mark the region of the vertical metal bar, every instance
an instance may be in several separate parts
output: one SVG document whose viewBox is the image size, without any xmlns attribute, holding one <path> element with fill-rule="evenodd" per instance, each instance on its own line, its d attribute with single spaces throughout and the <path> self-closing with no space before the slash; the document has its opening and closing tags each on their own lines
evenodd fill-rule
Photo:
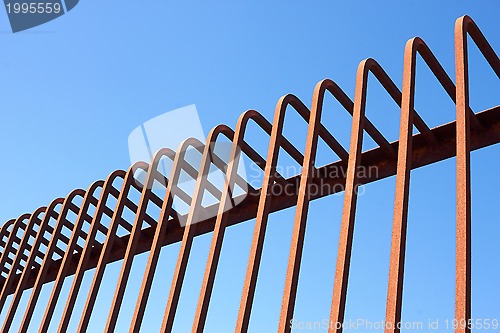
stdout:
<svg viewBox="0 0 500 333">
<path fill-rule="evenodd" d="M 117 236 L 116 232 L 122 218 L 122 214 L 125 206 L 132 183 L 136 181 L 134 177 L 135 172 L 140 169 L 147 171 L 148 165 L 143 162 L 137 162 L 128 169 L 124 184 L 124 185 L 118 199 L 118 203 L 115 210 L 109 227 L 107 236 L 100 254 L 98 263 L 89 291 L 87 299 L 85 304 L 77 331 L 80 332 L 86 332 L 88 327 L 99 289 L 113 244 Z"/>
<path fill-rule="evenodd" d="M 239 146 L 238 142 L 242 140 L 243 135 L 241 130 L 242 120 L 246 118 L 243 116 L 239 119 L 232 146 L 229 160 L 225 186 L 222 192 L 221 199 L 219 205 L 217 219 L 214 228 L 214 232 L 208 256 L 207 263 L 202 284 L 194 321 L 192 331 L 199 333 L 203 332 L 208 308 L 209 301 L 214 281 L 216 269 L 222 246 L 223 235 L 225 228 L 225 220 L 227 220 L 227 214 L 225 214 L 231 207 L 231 190 L 234 183 L 234 174 L 237 173 L 237 169 L 239 162 Z"/>
<path fill-rule="evenodd" d="M 147 210 L 155 180 L 158 172 L 157 169 L 162 157 L 166 156 L 173 160 L 176 153 L 169 149 L 162 149 L 156 153 L 152 161 L 146 177 L 145 185 L 143 189 L 134 222 L 125 254 L 112 303 L 108 317 L 107 323 L 105 328 L 105 332 L 114 332 L 119 312 L 123 299 L 130 272 L 142 229 L 143 220 Z"/>
<path fill-rule="evenodd" d="M 357 73 L 353 114 L 350 144 L 350 150 L 347 170 L 345 190 L 338 250 L 332 302 L 330 318 L 333 328 L 330 324 L 329 333 L 337 332 L 338 333 L 342 332 L 341 324 L 343 323 L 345 308 L 352 243 L 356 208 L 358 179 L 357 171 L 360 164 L 362 146 L 365 115 L 367 75 L 366 70 L 368 59 L 359 64 Z"/>
<path fill-rule="evenodd" d="M 324 97 L 325 87 L 330 81 L 322 81 L 316 85 L 314 92 L 308 126 L 305 151 L 300 182 L 293 230 L 288 264 L 279 323 L 278 332 L 290 333 L 291 329 L 290 321 L 293 317 L 299 273 L 305 233 L 306 223 L 309 205 L 309 192 L 315 172 L 315 161 L 316 157 L 320 123 Z"/>
<path fill-rule="evenodd" d="M 290 95 L 284 95 L 277 103 L 270 140 L 267 161 L 259 201 L 257 214 L 251 246 L 249 258 L 237 320 L 235 333 L 243 333 L 247 332 L 250 319 L 250 315 L 255 291 L 262 252 L 270 207 L 272 191 L 272 187 L 275 181 L 279 149 L 281 144 L 284 119 L 286 108 L 291 97 Z"/>
<path fill-rule="evenodd" d="M 408 210 L 410 178 L 412 147 L 413 114 L 416 59 L 415 57 L 414 40 L 411 40 L 406 43 L 404 58 L 403 82 L 401 108 L 400 127 L 396 181 L 396 187 L 390 258 L 386 314 L 386 324 L 385 333 L 400 333 L 399 325 L 401 318 L 405 253 Z"/>
<path fill-rule="evenodd" d="M 106 207 L 106 203 L 109 193 L 112 188 L 112 182 L 109 182 L 109 192 L 104 190 L 101 195 L 100 206 L 96 209 L 95 216 L 92 222 L 85 245 L 80 258 L 67 299 L 59 325 L 58 332 L 66 332 L 68 327 L 81 284 L 83 279 L 92 250 L 95 244 L 95 238 L 102 216 Z M 128 175 L 123 171 L 116 172 L 124 179 L 122 186 L 122 191 L 129 185 L 126 180 Z M 41 327 L 50 325 L 48 321 L 44 321 Z M 120 206 L 120 201 L 117 199 L 116 207 Z M 47 332 L 39 330 L 39 333 Z"/>
<path fill-rule="evenodd" d="M 470 180 L 470 137 L 469 114 L 467 111 L 469 107 L 468 73 L 467 54 L 467 38 L 462 22 L 459 18 L 455 27 L 455 57 L 457 95 L 456 102 L 456 124 L 457 132 L 456 144 L 457 148 L 456 155 L 456 175 L 457 179 L 456 206 L 457 213 L 456 218 L 456 286 L 455 313 L 455 318 L 458 322 L 455 333 L 470 333 L 470 328 L 467 323 L 471 317 L 471 203 Z"/>
<path fill-rule="evenodd" d="M 174 323 L 175 315 L 187 266 L 188 261 L 194 235 L 194 224 L 199 215 L 198 211 L 201 205 L 206 182 L 211 163 L 209 158 L 210 150 L 213 149 L 213 139 L 216 132 L 214 128 L 210 133 L 208 137 L 207 142 L 202 151 L 202 157 L 198 175 L 194 191 L 186 224 L 184 228 L 183 236 L 172 280 L 168 301 L 160 331 L 163 332 L 171 332 Z M 204 145 L 200 142 L 198 147 L 202 147 Z"/>
<path fill-rule="evenodd" d="M 471 317 L 471 204 L 470 173 L 470 123 L 469 88 L 468 65 L 467 33 L 469 34 L 499 78 L 500 78 L 500 60 L 472 19 L 465 15 L 457 20 L 455 26 L 455 63 L 457 88 L 456 93 L 456 126 L 457 130 L 456 135 L 457 190 L 456 243 L 456 284 L 455 317 L 458 323 L 455 333 L 470 333 L 469 321 Z"/>
<path fill-rule="evenodd" d="M 142 322 L 147 302 L 150 292 L 163 241 L 168 224 L 169 218 L 172 212 L 173 196 L 181 173 L 185 155 L 188 146 L 197 143 L 190 139 L 186 139 L 181 145 L 177 151 L 175 156 L 170 175 L 158 223 L 156 227 L 154 236 L 143 278 L 129 332 L 138 333 Z"/>
</svg>

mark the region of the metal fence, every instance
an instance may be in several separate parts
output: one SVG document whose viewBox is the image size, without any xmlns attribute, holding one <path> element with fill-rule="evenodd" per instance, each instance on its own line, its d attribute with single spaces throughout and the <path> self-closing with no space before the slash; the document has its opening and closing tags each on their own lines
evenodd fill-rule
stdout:
<svg viewBox="0 0 500 333">
<path fill-rule="evenodd" d="M 315 87 L 311 110 L 292 94 L 279 99 L 272 124 L 256 111 L 250 110 L 240 116 L 235 130 L 223 125 L 213 128 L 204 144 L 194 139 L 186 140 L 176 152 L 166 148 L 158 152 L 150 164 L 136 163 L 126 171 L 118 170 L 84 190 L 78 189 L 34 212 L 6 222 L 0 230 L 1 255 L 0 260 L 0 306 L 7 312 L 1 332 L 9 332 L 16 311 L 25 313 L 18 332 L 28 332 L 43 284 L 54 282 L 38 332 L 48 331 L 57 304 L 65 304 L 58 331 L 65 332 L 72 317 L 85 271 L 96 268 L 78 327 L 79 333 L 87 330 L 91 314 L 98 309 L 96 300 L 107 264 L 121 260 L 121 269 L 105 330 L 114 332 L 134 258 L 137 254 L 149 252 L 148 259 L 129 332 L 139 332 L 142 323 L 161 248 L 180 241 L 180 246 L 161 331 L 171 332 L 194 237 L 212 231 L 212 239 L 192 331 L 203 332 L 226 227 L 255 218 L 255 225 L 235 332 L 246 332 L 248 328 L 269 214 L 295 205 L 295 215 L 278 331 L 290 333 L 294 309 L 310 200 L 345 190 L 330 318 L 333 323 L 342 323 L 344 318 L 358 186 L 396 175 L 396 187 L 386 314 L 386 322 L 393 325 L 385 332 L 398 332 L 396 323 L 401 320 L 403 277 L 410 178 L 411 170 L 456 156 L 457 177 L 456 182 L 456 274 L 455 319 L 466 322 L 471 316 L 471 217 L 470 152 L 500 142 L 500 106 L 474 113 L 469 106 L 467 41 L 469 35 L 500 79 L 500 60 L 472 19 L 466 16 L 457 20 L 455 28 L 455 50 L 456 84 L 448 75 L 422 39 L 416 37 L 408 41 L 405 49 L 402 91 L 398 88 L 375 60 L 369 58 L 359 64 L 353 102 L 333 80 L 323 80 Z M 430 129 L 414 109 L 416 61 L 418 54 L 422 58 L 456 106 L 456 121 Z M 366 93 L 369 72 L 376 78 L 401 110 L 399 141 L 389 142 L 365 116 Z M 348 152 L 321 122 L 324 94 L 332 94 L 352 117 L 350 147 Z M 297 112 L 307 124 L 306 150 L 302 153 L 282 135 L 286 112 Z M 252 121 L 271 137 L 267 158 L 262 157 L 245 140 L 246 127 Z M 254 188 L 237 172 L 241 153 L 261 169 L 264 175 L 261 188 Z M 279 173 L 277 162 L 280 149 L 301 165 L 301 174 L 287 178 Z M 319 138 L 339 157 L 339 161 L 320 167 L 315 166 Z M 229 159 L 218 157 L 213 147 L 222 136 L 232 141 Z M 178 186 L 181 173 L 186 173 L 197 182 L 191 196 Z M 222 187 L 211 183 L 208 174 L 212 167 L 225 174 L 226 182 Z M 201 165 L 193 165 L 184 158 L 189 148 L 201 154 Z M 248 188 L 241 203 L 232 206 L 236 186 Z M 363 152 L 363 133 L 368 134 L 379 146 Z M 159 168 L 161 159 L 170 159 L 173 164 L 170 175 L 165 175 Z M 74 275 L 69 294 L 64 298 L 61 293 L 64 278 Z M 182 214 L 174 210 L 174 200 L 180 200 L 189 206 L 189 213 Z M 29 289 L 31 294 L 25 309 L 19 306 L 22 294 Z M 202 205 L 206 192 L 215 197 L 218 202 L 207 206 Z M 161 211 L 159 218 L 151 217 L 147 208 L 153 204 Z M 376 174 L 356 172 L 361 167 L 378 169 Z M 165 195 L 161 197 L 155 193 L 155 186 L 164 186 Z M 335 171 L 340 168 L 348 169 L 345 177 Z M 133 218 L 125 218 L 124 210 L 131 210 Z M 456 332 L 470 332 L 466 326 L 457 328 Z M 131 198 L 133 191 L 141 195 L 138 201 Z M 330 332 L 341 332 L 340 326 L 331 328 Z M 137 174 L 142 172 L 146 177 L 139 180 Z M 413 135 L 414 125 L 419 132 Z"/>
</svg>

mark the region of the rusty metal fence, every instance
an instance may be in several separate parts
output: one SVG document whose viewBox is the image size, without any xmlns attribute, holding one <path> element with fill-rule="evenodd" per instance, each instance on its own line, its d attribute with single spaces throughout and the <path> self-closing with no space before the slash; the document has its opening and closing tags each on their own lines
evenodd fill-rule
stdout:
<svg viewBox="0 0 500 333">
<path fill-rule="evenodd" d="M 448 75 L 422 39 L 412 38 L 405 47 L 402 91 L 398 88 L 375 60 L 368 59 L 360 63 L 357 74 L 354 101 L 332 80 L 326 79 L 316 85 L 310 109 L 293 95 L 286 95 L 278 101 L 272 124 L 256 111 L 251 110 L 242 114 L 234 130 L 222 124 L 212 129 L 205 144 L 189 138 L 175 151 L 165 148 L 157 152 L 150 164 L 136 163 L 126 171 L 118 170 L 84 190 L 78 189 L 34 212 L 6 222 L 0 230 L 0 305 L 6 313 L 1 332 L 9 332 L 16 312 L 25 313 L 18 332 L 36 329 L 40 332 L 48 331 L 57 304 L 65 304 L 58 332 L 66 332 L 72 316 L 85 272 L 94 268 L 93 278 L 78 326 L 78 333 L 87 331 L 91 314 L 97 309 L 96 300 L 107 264 L 121 260 L 121 270 L 104 331 L 114 332 L 134 258 L 137 254 L 148 252 L 148 259 L 129 332 L 139 332 L 143 320 L 161 248 L 180 241 L 180 248 L 162 324 L 162 332 L 171 332 L 174 321 L 194 237 L 212 232 L 212 240 L 191 332 L 203 332 L 226 228 L 255 217 L 254 230 L 235 331 L 245 333 L 248 329 L 268 218 L 272 212 L 295 206 L 295 215 L 278 331 L 290 333 L 294 309 L 310 200 L 330 195 L 341 189 L 345 190 L 330 318 L 333 323 L 343 323 L 355 219 L 358 186 L 396 175 L 396 187 L 385 322 L 394 324 L 385 332 L 397 332 L 401 317 L 407 217 L 411 170 L 456 156 L 457 177 L 456 182 L 456 274 L 455 319 L 466 322 L 471 316 L 471 218 L 470 151 L 500 142 L 500 106 L 474 113 L 469 106 L 468 61 L 467 42 L 470 37 L 500 79 L 500 60 L 472 19 L 466 16 L 457 20 L 455 28 L 455 50 L 456 84 Z M 456 121 L 430 129 L 414 109 L 415 79 L 417 54 L 422 58 L 456 106 Z M 399 141 L 389 142 L 365 116 L 366 93 L 369 72 L 376 78 L 401 110 Z M 348 152 L 321 122 L 324 94 L 332 94 L 352 117 L 350 147 Z M 302 153 L 282 135 L 286 112 L 298 112 L 307 124 L 306 150 Z M 245 142 L 245 132 L 250 121 L 258 126 L 271 137 L 266 159 Z M 241 154 L 250 159 L 264 174 L 261 188 L 254 188 L 237 172 Z M 39 329 L 30 326 L 42 287 L 47 282 L 54 282 Z M 301 165 L 302 174 L 287 178 L 279 173 L 277 162 L 280 149 Z M 318 142 L 320 137 L 339 158 L 336 162 L 320 167 L 315 166 Z M 219 158 L 213 148 L 219 137 L 227 137 L 232 143 L 229 159 Z M 191 196 L 178 186 L 181 173 L 186 173 L 197 182 Z M 207 175 L 213 167 L 224 173 L 226 182 L 222 188 L 211 183 Z M 249 188 L 241 204 L 231 207 L 236 186 Z M 201 164 L 194 166 L 185 159 L 187 149 L 195 149 L 201 156 Z M 363 133 L 368 134 L 379 146 L 363 152 Z M 173 200 L 180 200 L 189 206 L 189 213 L 182 214 L 174 210 Z M 158 166 L 163 158 L 173 162 L 170 175 L 163 174 Z M 64 279 L 74 275 L 68 297 L 61 294 Z M 377 167 L 377 174 L 362 175 L 355 171 L 360 167 Z M 206 193 L 213 195 L 218 202 L 204 207 L 203 198 Z M 147 211 L 152 204 L 162 211 L 159 218 L 153 218 Z M 31 290 L 26 308 L 19 307 L 22 293 Z M 165 196 L 160 198 L 154 191 L 155 184 L 164 184 Z M 341 167 L 347 168 L 346 177 L 330 172 Z M 134 190 L 141 195 L 138 203 L 129 197 Z M 470 332 L 466 325 L 456 329 L 457 333 Z M 133 220 L 124 216 L 124 210 L 133 211 Z M 146 173 L 145 179 L 138 181 L 137 172 Z M 329 332 L 341 332 L 340 326 L 331 328 Z M 309 191 L 315 185 L 320 191 Z M 413 135 L 414 125 L 419 132 Z M 105 216 L 111 222 L 103 223 Z"/>
</svg>

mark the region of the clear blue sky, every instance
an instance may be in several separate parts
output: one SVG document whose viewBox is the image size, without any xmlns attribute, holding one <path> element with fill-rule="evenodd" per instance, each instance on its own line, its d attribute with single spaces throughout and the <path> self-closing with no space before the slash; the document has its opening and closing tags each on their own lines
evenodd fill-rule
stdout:
<svg viewBox="0 0 500 333">
<path fill-rule="evenodd" d="M 0 149 L 2 153 L 0 197 L 0 220 L 5 221 L 31 211 L 76 188 L 86 188 L 95 180 L 105 178 L 113 169 L 129 167 L 127 137 L 142 122 L 173 109 L 194 103 L 197 107 L 205 132 L 221 122 L 233 127 L 241 111 L 257 109 L 271 120 L 277 99 L 285 93 L 295 93 L 309 106 L 314 85 L 323 78 L 334 79 L 352 99 L 357 63 L 368 57 L 376 58 L 400 87 L 405 41 L 417 35 L 425 40 L 450 75 L 454 77 L 453 31 L 455 19 L 467 13 L 474 19 L 495 49 L 500 54 L 500 3 L 496 1 L 346 1 L 338 3 L 324 1 L 280 2 L 274 1 L 204 2 L 85 0 L 67 14 L 38 28 L 12 35 L 5 12 L 0 10 L 0 111 Z M 403 321 L 421 321 L 453 319 L 455 188 L 454 159 L 412 173 Z M 384 320 L 394 189 L 394 177 L 366 186 L 366 194 L 359 199 L 346 319 Z M 500 319 L 500 263 L 497 259 L 500 248 L 500 201 L 498 172 L 500 146 L 496 145 L 473 155 L 473 317 Z M 328 318 L 342 202 L 342 194 L 312 202 L 295 316 L 301 322 Z M 250 330 L 261 333 L 276 331 L 294 211 L 290 210 L 271 216 Z M 206 332 L 233 332 L 253 224 L 249 222 L 228 230 L 223 256 L 206 327 Z M 434 126 L 454 120 L 454 105 L 419 61 L 416 108 L 428 124 Z M 175 326 L 176 333 L 189 331 L 211 237 L 196 239 Z M 471 105 L 475 111 L 500 104 L 500 84 L 475 47 L 471 47 Z M 398 137 L 399 109 L 375 82 L 369 88 L 367 115 L 390 140 Z M 162 252 L 163 276 L 155 280 L 156 305 L 148 309 L 144 328 L 155 332 L 161 318 L 176 254 L 176 246 Z M 350 121 L 331 99 L 325 105 L 333 110 L 324 120 L 347 148 Z M 124 312 L 119 325 L 127 328 L 127 314 L 132 310 L 144 260 L 140 258 L 134 270 Z M 285 126 L 285 134 L 297 145 L 303 148 L 305 126 L 292 116 Z M 101 331 L 104 318 L 92 317 L 92 333 Z M 265 155 L 265 138 L 250 138 Z M 107 293 L 103 293 L 99 303 L 106 315 Z M 111 282 L 117 270 L 113 267 L 106 276 Z M 319 161 L 332 161 L 326 153 L 320 155 Z M 45 287 L 41 296 L 51 292 Z"/>
</svg>

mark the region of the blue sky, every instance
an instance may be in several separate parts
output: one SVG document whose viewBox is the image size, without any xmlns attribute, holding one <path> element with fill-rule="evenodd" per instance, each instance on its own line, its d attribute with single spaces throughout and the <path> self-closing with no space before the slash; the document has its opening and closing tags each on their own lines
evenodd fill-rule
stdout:
<svg viewBox="0 0 500 333">
<path fill-rule="evenodd" d="M 453 31 L 455 19 L 467 13 L 475 20 L 496 51 L 500 53 L 500 2 L 494 1 L 402 1 L 303 2 L 251 1 L 244 2 L 102 1 L 85 0 L 67 14 L 42 26 L 12 35 L 5 12 L 0 11 L 0 44 L 3 50 L 0 60 L 0 149 L 2 153 L 0 199 L 0 219 L 7 220 L 31 211 L 76 188 L 86 188 L 95 180 L 105 178 L 113 169 L 129 167 L 127 139 L 131 131 L 142 123 L 165 112 L 195 103 L 205 132 L 221 122 L 233 127 L 240 113 L 254 108 L 271 120 L 277 99 L 286 93 L 294 93 L 309 106 L 314 85 L 323 78 L 333 78 L 352 99 L 357 64 L 368 56 L 376 59 L 400 87 L 405 41 L 417 35 L 424 39 L 453 79 L 454 75 Z M 445 320 L 453 318 L 455 186 L 454 159 L 412 173 L 403 321 Z M 346 319 L 382 320 L 384 316 L 395 178 L 368 185 L 358 207 Z M 497 170 L 500 149 L 497 145 L 473 154 L 473 317 L 500 319 L 500 264 L 497 260 L 500 212 Z M 303 322 L 328 318 L 342 202 L 342 194 L 312 202 L 295 317 Z M 273 332 L 277 326 L 294 210 L 288 210 L 271 216 L 250 330 L 254 332 Z M 253 220 L 228 230 L 221 262 L 207 324 L 206 332 L 233 332 L 253 224 Z M 429 125 L 434 126 L 454 120 L 454 106 L 421 61 L 418 64 L 416 108 Z M 211 235 L 196 239 L 185 285 L 174 330 L 185 333 L 190 328 Z M 499 82 L 475 48 L 471 46 L 471 105 L 476 111 L 500 104 Z M 390 140 L 398 139 L 399 109 L 374 81 L 369 87 L 367 115 Z M 155 285 L 158 306 L 148 310 L 146 325 L 153 332 L 161 317 L 177 249 L 174 245 L 162 252 L 162 277 Z M 347 148 L 351 122 L 336 103 L 329 99 L 325 105 L 333 110 L 323 120 Z M 285 124 L 285 135 L 300 148 L 304 146 L 305 125 L 292 116 Z M 249 139 L 265 155 L 267 138 L 255 135 Z M 139 284 L 144 260 L 138 258 L 132 282 Z M 93 318 L 91 323 L 98 332 L 105 318 Z M 326 163 L 332 159 L 325 151 L 318 158 Z M 126 301 L 133 305 L 133 286 Z M 120 319 L 120 327 L 126 327 L 126 313 Z M 117 269 L 111 269 L 107 280 L 112 281 Z M 105 293 L 100 304 L 105 308 Z"/>
</svg>

